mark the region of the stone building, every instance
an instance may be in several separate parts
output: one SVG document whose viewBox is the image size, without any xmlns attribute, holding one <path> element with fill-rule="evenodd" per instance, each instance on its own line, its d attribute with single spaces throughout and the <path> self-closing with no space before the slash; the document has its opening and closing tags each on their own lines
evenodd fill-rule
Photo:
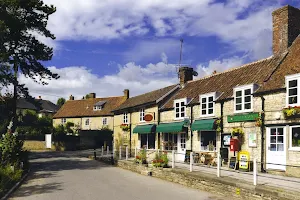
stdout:
<svg viewBox="0 0 300 200">
<path fill-rule="evenodd" d="M 177 89 L 170 95 L 159 106 L 155 105 L 156 121 L 156 149 L 175 150 L 178 155 L 176 159 L 183 160 L 187 157 L 185 155 L 188 150 L 197 153 L 214 157 L 218 151 L 222 151 L 222 159 L 228 160 L 232 157 L 240 158 L 236 151 L 230 151 L 230 139 L 236 139 L 238 151 L 247 152 L 250 160 L 256 159 L 260 164 L 261 171 L 280 171 L 292 175 L 298 175 L 300 171 L 299 165 L 300 161 L 300 106 L 300 91 L 299 87 L 300 75 L 300 23 L 300 10 L 290 6 L 285 6 L 272 12 L 273 20 L 273 55 L 267 58 L 250 63 L 224 72 L 218 73 L 196 80 L 192 80 L 195 74 L 192 67 L 181 67 L 179 71 L 180 82 Z M 136 136 L 133 146 L 140 147 L 140 138 Z M 130 99 L 126 101 L 136 102 L 138 106 L 138 100 Z M 117 114 L 116 119 L 122 117 Z"/>
</svg>

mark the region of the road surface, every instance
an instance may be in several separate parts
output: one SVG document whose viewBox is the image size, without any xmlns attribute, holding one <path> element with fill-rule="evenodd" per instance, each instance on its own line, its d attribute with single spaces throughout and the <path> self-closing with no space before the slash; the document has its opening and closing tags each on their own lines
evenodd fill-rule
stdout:
<svg viewBox="0 0 300 200">
<path fill-rule="evenodd" d="M 205 192 L 188 188 L 178 184 L 172 183 L 155 178 L 141 175 L 96 161 L 81 157 L 77 157 L 78 154 L 68 153 L 44 152 L 36 153 L 31 156 L 32 168 L 30 175 L 20 188 L 14 193 L 10 199 L 15 200 L 32 200 L 36 199 L 41 200 L 95 200 L 101 199 L 118 200 L 151 200 L 155 199 L 176 200 L 223 200 L 224 198 Z"/>
</svg>

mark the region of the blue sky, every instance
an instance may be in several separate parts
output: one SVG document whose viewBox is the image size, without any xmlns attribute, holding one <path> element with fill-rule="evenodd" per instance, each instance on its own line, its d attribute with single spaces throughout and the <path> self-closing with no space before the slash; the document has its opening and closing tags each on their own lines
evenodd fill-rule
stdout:
<svg viewBox="0 0 300 200">
<path fill-rule="evenodd" d="M 253 61 L 271 56 L 272 38 L 272 11 L 284 5 L 288 4 L 296 7 L 300 7 L 299 1 L 293 0 L 221 0 L 175 0 L 171 1 L 161 0 L 150 1 L 146 0 L 100 0 L 74 0 L 70 1 L 52 0 L 43 0 L 48 4 L 52 4 L 57 7 L 57 12 L 50 17 L 48 25 L 49 30 L 54 33 L 57 39 L 52 41 L 39 36 L 39 39 L 54 48 L 54 55 L 52 60 L 44 64 L 53 71 L 62 75 L 59 80 L 49 81 L 49 85 L 45 87 L 35 83 L 21 75 L 20 80 L 28 86 L 33 96 L 41 96 L 45 99 L 56 101 L 59 96 L 67 98 L 71 94 L 78 99 L 90 92 L 96 92 L 98 97 L 122 95 L 122 91 L 128 87 L 132 96 L 173 84 L 178 82 L 176 74 L 176 65 L 179 60 L 180 38 L 184 38 L 182 63 L 188 64 L 198 71 L 199 75 L 196 79 L 210 74 L 215 70 L 219 72 Z"/>
</svg>

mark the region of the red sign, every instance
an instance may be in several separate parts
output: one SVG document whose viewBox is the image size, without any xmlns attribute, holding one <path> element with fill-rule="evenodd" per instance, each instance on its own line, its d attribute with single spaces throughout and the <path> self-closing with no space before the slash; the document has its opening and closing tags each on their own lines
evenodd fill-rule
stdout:
<svg viewBox="0 0 300 200">
<path fill-rule="evenodd" d="M 145 114 L 144 119 L 144 120 L 148 122 L 148 121 L 152 121 L 153 119 L 153 115 L 151 114 Z"/>
</svg>

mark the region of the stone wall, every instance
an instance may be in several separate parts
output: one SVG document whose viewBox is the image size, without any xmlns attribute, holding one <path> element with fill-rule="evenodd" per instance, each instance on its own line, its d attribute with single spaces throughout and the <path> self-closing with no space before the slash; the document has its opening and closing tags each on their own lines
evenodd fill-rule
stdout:
<svg viewBox="0 0 300 200">
<path fill-rule="evenodd" d="M 214 175 L 210 174 L 206 174 L 199 172 L 189 172 L 183 169 L 159 168 L 151 168 L 144 165 L 139 165 L 129 161 L 121 161 L 119 160 L 117 164 L 120 168 L 126 169 L 144 175 L 148 175 L 150 174 L 154 177 L 158 178 L 183 185 L 189 187 L 200 190 L 205 191 L 218 195 L 222 196 L 227 199 L 245 199 L 249 200 L 268 199 L 277 200 L 298 199 L 299 195 L 298 193 L 286 192 L 274 187 L 270 188 L 260 185 L 256 187 L 246 182 L 229 177 L 224 177 L 218 178 Z M 237 190 L 239 190 L 239 194 L 237 194 Z"/>
</svg>

